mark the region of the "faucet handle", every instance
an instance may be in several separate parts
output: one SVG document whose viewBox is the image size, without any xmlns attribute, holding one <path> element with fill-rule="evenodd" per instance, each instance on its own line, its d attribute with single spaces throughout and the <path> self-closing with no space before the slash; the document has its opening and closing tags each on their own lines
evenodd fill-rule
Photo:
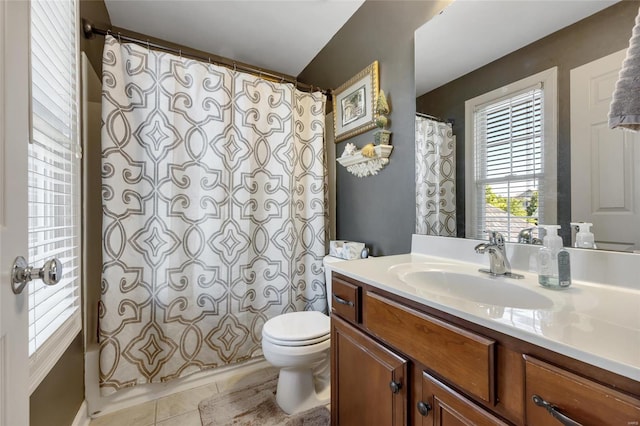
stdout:
<svg viewBox="0 0 640 426">
<path fill-rule="evenodd" d="M 533 243 L 534 238 L 533 235 L 534 227 L 529 227 L 531 228 L 525 228 L 520 230 L 518 236 L 518 243 L 534 244 Z"/>
<path fill-rule="evenodd" d="M 490 243 L 493 244 L 495 244 L 496 240 L 496 236 L 497 232 L 490 229 L 487 229 L 483 231 L 484 233 L 488 234 L 488 238 Z"/>
<path fill-rule="evenodd" d="M 489 240 L 490 244 L 494 244 L 500 247 L 504 247 L 504 238 L 502 234 L 500 232 L 489 229 L 488 229 L 484 231 L 485 233 L 489 234 Z"/>
</svg>

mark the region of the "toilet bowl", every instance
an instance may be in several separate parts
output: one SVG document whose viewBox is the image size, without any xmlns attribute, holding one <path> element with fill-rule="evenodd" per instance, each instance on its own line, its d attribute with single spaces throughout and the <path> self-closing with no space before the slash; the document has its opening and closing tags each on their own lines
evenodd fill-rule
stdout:
<svg viewBox="0 0 640 426">
<path fill-rule="evenodd" d="M 276 400 L 281 409 L 288 414 L 294 414 L 321 405 L 328 404 L 330 399 L 330 317 L 318 311 L 302 311 L 283 314 L 266 321 L 262 331 L 262 348 L 265 359 L 272 365 L 280 369 L 276 394 Z M 327 293 L 328 311 L 330 313 L 331 283 L 331 263 L 343 260 L 326 255 L 324 261 Z"/>
</svg>

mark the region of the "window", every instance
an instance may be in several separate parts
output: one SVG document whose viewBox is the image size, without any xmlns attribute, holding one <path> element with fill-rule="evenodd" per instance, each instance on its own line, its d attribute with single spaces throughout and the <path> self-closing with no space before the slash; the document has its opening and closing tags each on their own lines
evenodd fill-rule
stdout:
<svg viewBox="0 0 640 426">
<path fill-rule="evenodd" d="M 554 68 L 465 102 L 467 128 L 466 133 L 467 170 L 466 197 L 467 236 L 485 240 L 484 231 L 488 229 L 501 232 L 507 241 L 517 242 L 520 231 L 542 224 L 552 224 L 556 222 L 556 102 L 556 69 Z"/>
<path fill-rule="evenodd" d="M 47 287 L 40 279 L 29 283 L 29 348 L 32 392 L 80 331 L 80 168 L 80 153 L 78 133 L 77 60 L 77 41 L 76 26 L 77 6 L 75 0 L 31 0 L 31 141 L 28 152 L 29 264 L 38 267 L 55 256 L 63 264 L 63 277 L 57 285 Z"/>
</svg>

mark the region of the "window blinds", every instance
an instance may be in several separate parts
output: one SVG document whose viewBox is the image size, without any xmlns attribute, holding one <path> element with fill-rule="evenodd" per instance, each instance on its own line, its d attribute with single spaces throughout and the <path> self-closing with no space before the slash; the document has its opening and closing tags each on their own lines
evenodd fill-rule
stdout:
<svg viewBox="0 0 640 426">
<path fill-rule="evenodd" d="M 538 213 L 543 211 L 542 195 L 544 179 L 543 152 L 544 147 L 543 132 L 543 90 L 541 84 L 506 98 L 480 106 L 474 111 L 475 171 L 477 228 L 473 230 L 476 238 L 484 238 L 483 231 L 489 229 L 501 232 L 508 241 L 516 241 L 521 230 L 536 226 L 540 218 Z"/>
<path fill-rule="evenodd" d="M 79 214 L 80 192 L 80 166 L 77 124 L 77 92 L 76 5 L 74 0 L 61 0 L 57 1 L 31 0 L 31 90 L 32 134 L 28 154 L 28 212 L 29 264 L 38 267 L 51 258 L 56 256 L 63 265 L 63 277 L 57 285 L 47 286 L 40 280 L 33 280 L 29 286 L 29 351 L 30 357 L 58 329 L 75 314 L 79 316 L 80 290 L 80 225 Z"/>
</svg>

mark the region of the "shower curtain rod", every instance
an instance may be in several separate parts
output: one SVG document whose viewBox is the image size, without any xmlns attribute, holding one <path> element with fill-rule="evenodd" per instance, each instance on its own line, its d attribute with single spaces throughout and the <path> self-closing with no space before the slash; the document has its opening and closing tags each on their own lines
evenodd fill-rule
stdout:
<svg viewBox="0 0 640 426">
<path fill-rule="evenodd" d="M 83 18 L 82 24 L 85 38 L 90 39 L 96 34 L 104 36 L 109 35 L 116 37 L 120 41 L 124 40 L 130 42 L 146 47 L 164 51 L 182 56 L 188 57 L 211 63 L 217 65 L 221 65 L 231 69 L 244 71 L 256 76 L 263 77 L 276 82 L 286 82 L 294 84 L 297 89 L 305 89 L 311 92 L 318 90 L 326 95 L 330 95 L 332 91 L 323 89 L 319 87 L 299 82 L 293 77 L 281 74 L 276 74 L 270 71 L 264 70 L 244 64 L 240 64 L 230 59 L 216 56 L 215 61 L 209 56 L 202 56 L 152 42 L 147 39 L 143 40 L 123 33 L 119 31 L 106 30 L 95 27 L 92 23 Z"/>
<path fill-rule="evenodd" d="M 439 121 L 443 123 L 446 123 L 446 121 L 439 117 L 434 116 L 436 115 L 426 114 L 422 112 L 416 112 L 416 115 L 420 117 L 429 118 L 427 119 Z"/>
<path fill-rule="evenodd" d="M 451 124 L 452 126 L 455 124 L 455 120 L 451 118 L 445 120 L 441 118 L 428 114 L 417 112 L 416 111 L 416 115 L 422 117 L 440 122 L 445 123 Z"/>
</svg>

